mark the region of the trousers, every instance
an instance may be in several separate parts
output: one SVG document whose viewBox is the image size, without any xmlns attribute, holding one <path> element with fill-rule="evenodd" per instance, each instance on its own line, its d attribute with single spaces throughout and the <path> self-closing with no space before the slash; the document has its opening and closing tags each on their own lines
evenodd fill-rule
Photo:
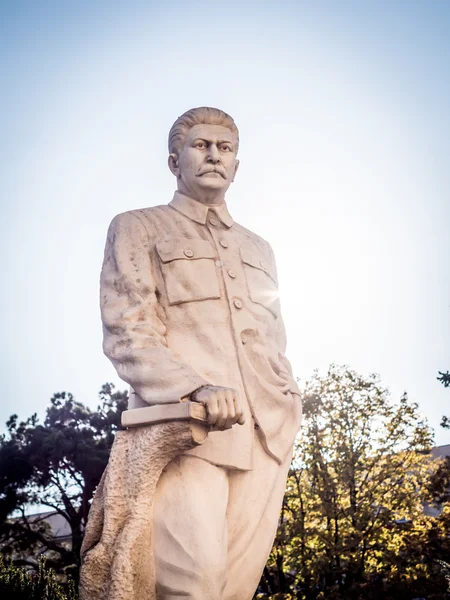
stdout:
<svg viewBox="0 0 450 600">
<path fill-rule="evenodd" d="M 153 539 L 157 596 L 159 600 L 175 600 L 181 598 L 196 600 L 252 600 L 275 538 L 292 452 L 289 453 L 281 466 L 266 453 L 255 434 L 253 465 L 252 471 L 241 471 L 217 466 L 194 456 L 182 455 L 170 462 L 163 472 L 158 483 L 154 502 Z"/>
</svg>

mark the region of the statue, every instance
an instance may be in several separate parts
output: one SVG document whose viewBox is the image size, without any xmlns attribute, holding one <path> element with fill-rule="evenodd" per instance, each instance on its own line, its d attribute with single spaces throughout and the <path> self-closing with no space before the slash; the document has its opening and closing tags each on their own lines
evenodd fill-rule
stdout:
<svg viewBox="0 0 450 600">
<path fill-rule="evenodd" d="M 300 394 L 285 353 L 286 337 L 279 304 L 276 267 L 272 249 L 265 240 L 233 221 L 224 197 L 238 170 L 238 130 L 232 118 L 221 110 L 203 107 L 190 110 L 176 120 L 169 133 L 169 167 L 177 181 L 177 189 L 170 204 L 132 211 L 114 217 L 109 229 L 101 278 L 101 305 L 104 328 L 104 350 L 122 379 L 130 385 L 129 415 L 162 415 L 166 409 L 178 410 L 184 402 L 201 404 L 205 414 L 183 421 L 150 417 L 160 424 L 118 432 L 106 473 L 94 499 L 82 553 L 81 597 L 87 599 L 126 600 L 190 598 L 194 600 L 249 600 L 253 597 L 275 537 L 294 442 L 301 420 Z M 134 424 L 146 424 L 139 416 Z"/>
</svg>

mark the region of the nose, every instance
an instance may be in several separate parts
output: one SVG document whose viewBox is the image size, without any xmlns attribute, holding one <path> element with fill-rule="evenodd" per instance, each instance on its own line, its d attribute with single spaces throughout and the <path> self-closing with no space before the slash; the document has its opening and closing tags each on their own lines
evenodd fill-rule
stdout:
<svg viewBox="0 0 450 600">
<path fill-rule="evenodd" d="M 218 148 L 217 148 L 216 144 L 210 144 L 209 149 L 207 160 L 207 162 L 209 162 L 215 164 L 219 162 L 220 162 L 220 157 Z"/>
</svg>

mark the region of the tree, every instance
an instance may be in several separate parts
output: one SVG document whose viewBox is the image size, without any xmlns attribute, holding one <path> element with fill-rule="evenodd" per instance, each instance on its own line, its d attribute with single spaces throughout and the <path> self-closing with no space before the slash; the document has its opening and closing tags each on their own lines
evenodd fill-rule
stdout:
<svg viewBox="0 0 450 600">
<path fill-rule="evenodd" d="M 450 502 L 450 457 L 446 456 L 441 463 L 436 471 L 433 475 L 430 485 L 430 490 L 435 500 L 438 504 L 443 505 Z M 439 371 L 439 375 L 437 378 L 446 388 L 450 386 L 450 372 L 443 373 Z M 450 418 L 444 415 L 441 421 L 441 426 L 445 429 L 450 429 Z"/>
<path fill-rule="evenodd" d="M 449 387 L 450 385 L 450 372 L 448 371 L 445 373 L 438 371 L 439 374 L 437 378 L 444 386 L 445 387 Z"/>
<path fill-rule="evenodd" d="M 0 437 L 0 546 L 3 553 L 13 555 L 16 564 L 26 564 L 37 568 L 39 555 L 45 554 L 48 565 L 77 577 L 80 550 L 92 496 L 106 466 L 115 433 L 120 426 L 120 414 L 126 408 L 127 392 L 114 391 L 113 384 L 105 384 L 99 394 L 101 404 L 94 412 L 65 392 L 55 394 L 52 398 L 44 422 L 40 424 L 35 414 L 20 424 L 16 415 L 12 415 L 7 423 L 7 433 Z M 29 517 L 32 505 L 46 507 L 62 516 L 69 525 L 71 533 L 71 544 L 67 545 L 55 539 L 44 519 Z"/>
<path fill-rule="evenodd" d="M 376 375 L 363 376 L 347 368 L 332 365 L 324 378 L 316 373 L 306 385 L 304 397 L 304 422 L 288 481 L 277 538 L 259 587 L 265 598 L 279 592 L 307 600 L 319 598 L 388 598 L 391 589 L 393 596 L 408 598 L 405 589 L 417 596 L 432 571 L 439 571 L 432 559 L 448 559 L 450 550 L 443 521 L 439 523 L 423 514 L 423 504 L 432 502 L 428 482 L 434 467 L 429 452 L 432 445 L 431 431 L 420 415 L 416 404 L 410 402 L 405 393 L 397 404 L 392 403 L 389 394 Z M 433 576 L 433 584 L 445 590 L 443 577 Z M 437 542 L 444 542 L 439 550 Z"/>
<path fill-rule="evenodd" d="M 4 561 L 0 555 L 0 597 L 4 600 L 75 600 L 78 598 L 73 581 L 65 591 L 62 586 L 57 580 L 53 571 L 47 569 L 44 560 L 40 560 L 36 571 L 32 573 L 22 568 L 18 568 L 9 561 Z"/>
<path fill-rule="evenodd" d="M 444 373 L 439 371 L 439 376 L 438 374 L 437 380 L 441 382 L 446 388 L 450 386 L 450 372 L 448 371 Z M 446 429 L 450 429 L 450 418 L 444 415 L 442 418 L 441 422 L 441 426 Z"/>
</svg>

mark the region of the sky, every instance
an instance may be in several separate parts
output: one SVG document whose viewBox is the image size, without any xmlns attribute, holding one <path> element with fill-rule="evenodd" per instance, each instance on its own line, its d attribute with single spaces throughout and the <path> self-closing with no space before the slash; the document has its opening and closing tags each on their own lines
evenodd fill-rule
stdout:
<svg viewBox="0 0 450 600">
<path fill-rule="evenodd" d="M 193 106 L 217 106 L 233 116 L 240 130 L 240 171 L 226 197 L 233 219 L 270 241 L 277 257 L 283 314 L 288 334 L 288 354 L 296 375 L 304 380 L 316 369 L 325 372 L 330 363 L 345 364 L 362 373 L 378 373 L 396 401 L 405 390 L 436 429 L 436 444 L 450 443 L 450 433 L 439 427 L 441 414 L 450 414 L 450 392 L 436 380 L 438 371 L 450 370 L 450 75 L 450 4 L 446 0 L 363 3 L 349 0 L 205 3 L 191 0 L 165 2 L 47 1 L 3 0 L 0 6 L 0 182 L 2 281 L 0 307 L 0 370 L 3 398 L 0 408 L 0 425 L 14 412 L 23 419 L 35 412 L 42 416 L 53 393 L 65 390 L 95 409 L 101 384 L 109 381 L 126 390 L 102 351 L 102 335 L 98 301 L 98 283 L 107 228 L 112 218 L 119 212 L 170 202 L 176 183 L 167 166 L 167 134 L 175 118 Z"/>
</svg>

